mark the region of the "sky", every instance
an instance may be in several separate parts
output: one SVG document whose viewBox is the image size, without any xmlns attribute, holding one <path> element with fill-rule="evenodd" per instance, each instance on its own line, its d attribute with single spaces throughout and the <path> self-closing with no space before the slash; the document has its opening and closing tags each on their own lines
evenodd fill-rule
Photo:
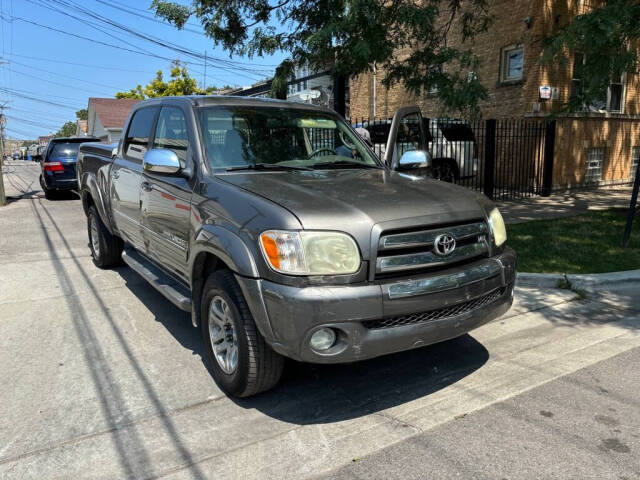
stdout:
<svg viewBox="0 0 640 480">
<path fill-rule="evenodd" d="M 146 85 L 160 69 L 168 80 L 171 62 L 176 59 L 185 62 L 190 74 L 197 79 L 199 86 L 204 82 L 205 62 L 203 58 L 206 50 L 206 86 L 246 86 L 271 75 L 283 56 L 249 59 L 235 56 L 230 60 L 228 53 L 204 36 L 202 27 L 195 18 L 189 21 L 185 30 L 180 31 L 157 18 L 149 8 L 152 0 L 0 0 L 0 33 L 2 40 L 0 64 L 0 105 L 4 103 L 4 114 L 6 118 L 5 134 L 7 138 L 29 139 L 55 132 L 67 121 L 75 121 L 75 111 L 87 107 L 89 97 L 113 97 L 116 92 L 134 88 L 139 84 Z M 173 48 L 157 44 L 153 40 L 173 44 Z M 184 53 L 185 49 L 201 58 Z M 139 38 L 141 34 L 154 39 Z"/>
</svg>

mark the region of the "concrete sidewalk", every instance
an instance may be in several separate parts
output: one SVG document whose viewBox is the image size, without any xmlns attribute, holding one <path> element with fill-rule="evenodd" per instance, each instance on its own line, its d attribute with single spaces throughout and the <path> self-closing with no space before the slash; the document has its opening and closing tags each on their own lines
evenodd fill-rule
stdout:
<svg viewBox="0 0 640 480">
<path fill-rule="evenodd" d="M 592 210 L 604 210 L 614 208 L 628 208 L 631 200 L 632 187 L 621 187 L 579 191 L 552 195 L 548 197 L 535 197 L 497 202 L 506 223 L 519 223 L 536 220 L 550 219 L 575 215 Z"/>
<path fill-rule="evenodd" d="M 453 446 L 443 437 L 451 423 L 506 406 L 531 411 L 532 400 L 525 393 L 628 352 L 632 361 L 640 344 L 640 314 L 634 289 L 623 295 L 603 294 L 583 301 L 571 291 L 517 287 L 515 306 L 502 318 L 450 342 L 353 364 L 326 366 L 289 362 L 281 386 L 255 398 L 239 400 L 225 396 L 213 381 L 207 367 L 200 331 L 191 327 L 189 315 L 177 309 L 127 267 L 100 271 L 90 260 L 84 213 L 78 199 L 45 200 L 37 189 L 38 168 L 34 165 L 9 167 L 12 202 L 0 210 L 0 372 L 3 388 L 0 392 L 0 478 L 125 478 L 306 479 L 350 465 L 354 458 L 383 458 L 387 449 L 430 431 L 444 448 L 432 448 L 419 460 L 424 465 L 443 465 L 466 440 L 461 435 Z M 620 433 L 599 437 L 591 452 L 605 468 L 614 452 L 599 450 L 599 439 L 616 439 L 631 450 L 627 458 L 637 458 L 638 442 L 626 433 L 639 431 L 637 416 L 627 418 L 605 411 L 588 393 L 593 385 L 579 385 L 570 398 L 581 399 L 583 408 L 626 422 Z M 524 447 L 533 446 L 506 416 L 490 416 L 494 432 L 509 432 L 521 441 L 505 452 L 514 463 L 527 462 L 531 455 Z M 534 406 L 565 419 L 552 433 L 559 442 L 575 433 L 574 424 L 584 419 L 568 404 Z M 468 424 L 470 445 L 483 459 L 504 451 L 493 435 L 482 443 L 483 427 L 477 420 Z M 638 391 L 637 378 L 628 376 L 629 363 L 605 363 L 607 379 L 630 378 L 629 392 Z M 583 458 L 568 455 L 538 460 L 571 472 Z M 477 461 L 480 476 L 492 478 L 497 469 Z M 634 473 L 626 461 L 614 473 L 631 477 Z M 638 399 L 630 395 L 628 409 L 638 413 Z M 385 478 L 384 469 L 376 467 L 370 477 Z M 537 430 L 530 434 L 544 442 L 545 436 Z M 599 423 L 586 426 L 596 436 Z M 548 421 L 534 410 L 534 419 Z"/>
</svg>

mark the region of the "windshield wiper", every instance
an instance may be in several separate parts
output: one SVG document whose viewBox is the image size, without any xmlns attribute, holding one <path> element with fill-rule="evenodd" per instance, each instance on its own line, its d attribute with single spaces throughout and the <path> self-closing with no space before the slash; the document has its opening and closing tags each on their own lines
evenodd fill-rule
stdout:
<svg viewBox="0 0 640 480">
<path fill-rule="evenodd" d="M 307 171 L 312 170 L 311 168 L 302 166 L 294 166 L 273 164 L 263 163 L 256 163 L 254 164 L 246 164 L 248 165 L 230 167 L 226 169 L 227 172 L 232 171 L 255 170 L 268 170 L 291 171 Z"/>
<path fill-rule="evenodd" d="M 342 160 L 337 161 L 321 162 L 313 164 L 311 168 L 329 168 L 333 167 L 340 168 L 353 168 L 353 167 L 373 169 L 381 169 L 382 167 L 378 165 L 367 164 L 359 162 L 354 161 Z"/>
</svg>

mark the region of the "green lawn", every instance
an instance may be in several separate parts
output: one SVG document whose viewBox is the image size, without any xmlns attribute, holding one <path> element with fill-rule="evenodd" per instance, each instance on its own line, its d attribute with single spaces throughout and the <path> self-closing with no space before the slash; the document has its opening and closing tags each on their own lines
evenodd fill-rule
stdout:
<svg viewBox="0 0 640 480">
<path fill-rule="evenodd" d="M 551 220 L 543 220 L 511 225 L 507 225 L 508 244 L 517 251 L 518 259 L 518 271 L 527 272 L 556 273 L 598 273 L 636 269 L 640 269 L 640 219 L 635 218 L 629 246 L 625 250 L 620 247 L 626 222 L 626 210 L 620 209 L 602 211 L 593 211 L 570 217 Z"/>
</svg>

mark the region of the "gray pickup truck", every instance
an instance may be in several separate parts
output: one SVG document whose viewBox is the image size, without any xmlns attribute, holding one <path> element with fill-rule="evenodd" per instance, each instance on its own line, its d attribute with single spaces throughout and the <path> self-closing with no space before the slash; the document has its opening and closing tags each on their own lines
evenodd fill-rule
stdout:
<svg viewBox="0 0 640 480">
<path fill-rule="evenodd" d="M 485 197 L 453 185 L 416 176 L 415 172 L 429 168 L 429 156 L 421 150 L 422 122 L 418 108 L 402 108 L 394 117 L 385 156 L 382 162 L 343 119 L 331 111 L 302 104 L 236 97 L 175 97 L 142 101 L 133 108 L 118 145 L 85 144 L 80 147 L 77 172 L 93 261 L 102 269 L 124 261 L 178 307 L 190 313 L 193 325 L 201 329 L 215 380 L 225 391 L 236 396 L 249 396 L 272 388 L 280 379 L 284 357 L 315 363 L 351 362 L 418 347 L 457 337 L 505 313 L 513 302 L 516 254 L 506 246 L 506 230 L 498 209 Z"/>
</svg>

